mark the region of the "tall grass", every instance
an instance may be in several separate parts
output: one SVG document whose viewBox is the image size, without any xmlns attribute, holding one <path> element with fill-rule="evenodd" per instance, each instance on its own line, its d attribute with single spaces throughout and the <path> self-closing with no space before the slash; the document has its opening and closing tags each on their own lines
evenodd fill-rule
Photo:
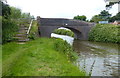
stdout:
<svg viewBox="0 0 120 78">
<path fill-rule="evenodd" d="M 120 34 L 119 36 L 120 32 L 119 34 L 120 26 L 116 25 L 106 24 L 98 24 L 90 31 L 89 35 L 89 39 L 90 41 L 94 41 L 107 42 L 120 43 Z"/>
<path fill-rule="evenodd" d="M 77 59 L 78 58 L 77 53 L 74 52 L 72 46 L 67 43 L 68 42 L 61 40 L 63 39 L 57 38 L 55 39 L 58 40 L 54 42 L 54 49 L 59 52 L 63 52 L 66 56 L 67 54 L 68 59 L 72 61 Z"/>
<path fill-rule="evenodd" d="M 69 36 L 74 37 L 74 33 L 72 31 L 63 29 L 57 29 L 53 31 L 53 33 L 62 35 L 66 35 Z"/>
</svg>

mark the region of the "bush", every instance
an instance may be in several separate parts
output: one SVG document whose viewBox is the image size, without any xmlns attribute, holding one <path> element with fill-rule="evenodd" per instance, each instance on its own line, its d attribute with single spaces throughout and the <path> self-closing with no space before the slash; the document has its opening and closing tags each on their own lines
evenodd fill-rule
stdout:
<svg viewBox="0 0 120 78">
<path fill-rule="evenodd" d="M 14 21 L 8 20 L 10 19 L 4 19 L 3 17 L 2 24 L 2 42 L 3 44 L 9 41 L 10 41 L 14 40 L 13 35 L 14 37 L 18 29 L 17 23 Z"/>
<path fill-rule="evenodd" d="M 93 28 L 92 29 L 89 34 L 89 40 L 92 41 L 96 41 L 107 42 L 120 43 L 120 35 L 119 34 L 120 26 L 108 24 L 98 24 Z"/>
<path fill-rule="evenodd" d="M 69 36 L 74 37 L 74 33 L 72 31 L 63 29 L 55 29 L 57 30 L 53 31 L 53 33 L 62 35 L 66 35 Z"/>
</svg>

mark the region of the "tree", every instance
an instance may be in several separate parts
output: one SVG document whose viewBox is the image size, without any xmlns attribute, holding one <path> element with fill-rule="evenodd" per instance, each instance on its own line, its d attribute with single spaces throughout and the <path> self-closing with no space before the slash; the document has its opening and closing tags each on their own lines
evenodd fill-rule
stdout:
<svg viewBox="0 0 120 78">
<path fill-rule="evenodd" d="M 106 7 L 107 9 L 112 8 L 113 5 L 116 4 L 120 4 L 120 0 L 105 0 L 106 4 L 107 2 Z"/>
<path fill-rule="evenodd" d="M 31 17 L 30 13 L 22 13 L 22 18 L 31 18 Z"/>
<path fill-rule="evenodd" d="M 117 18 L 114 20 L 120 20 L 120 12 L 118 13 L 117 13 L 115 17 Z"/>
<path fill-rule="evenodd" d="M 111 14 L 109 14 L 109 12 L 105 10 L 101 11 L 99 15 L 101 19 L 105 20 L 103 21 L 108 21 L 111 16 Z"/>
<path fill-rule="evenodd" d="M 10 18 L 15 19 L 21 18 L 21 10 L 17 8 L 13 7 L 10 7 L 11 9 L 10 13 L 11 12 Z"/>
<path fill-rule="evenodd" d="M 75 19 L 85 21 L 86 21 L 87 17 L 84 15 L 80 16 L 78 15 L 73 18 Z"/>
<path fill-rule="evenodd" d="M 98 15 L 94 15 L 90 21 L 90 22 L 94 22 L 98 23 L 99 21 L 103 21 L 103 19 L 100 19 L 102 18 Z"/>
<path fill-rule="evenodd" d="M 120 20 L 120 12 L 118 13 L 114 16 L 110 18 L 110 22 L 113 22 L 117 20 Z"/>
<path fill-rule="evenodd" d="M 0 4 L 2 4 L 2 14 L 0 14 L 1 15 L 5 18 L 7 19 L 10 15 L 11 14 L 10 10 L 11 10 L 9 5 L 6 4 L 1 1 L 0 0 Z"/>
<path fill-rule="evenodd" d="M 91 20 L 89 21 L 98 23 L 100 21 L 109 21 L 109 20 L 111 16 L 111 14 L 109 14 L 109 12 L 105 10 L 104 10 L 100 12 L 100 14 L 93 16 Z"/>
</svg>

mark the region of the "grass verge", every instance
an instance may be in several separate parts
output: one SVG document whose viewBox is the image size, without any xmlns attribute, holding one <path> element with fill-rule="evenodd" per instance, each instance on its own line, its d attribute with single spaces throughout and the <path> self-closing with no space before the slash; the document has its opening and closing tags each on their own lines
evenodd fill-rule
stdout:
<svg viewBox="0 0 120 78">
<path fill-rule="evenodd" d="M 68 52 L 73 50 L 70 49 L 70 46 L 64 41 L 60 39 L 55 39 L 41 38 L 25 43 L 27 44 L 18 44 L 14 42 L 8 43 L 3 45 L 3 59 L 2 57 L 3 65 L 3 71 L 2 75 L 5 76 L 85 76 L 85 72 L 80 71 L 78 67 L 76 67 L 72 62 L 71 64 L 70 58 L 74 58 L 74 55 L 76 55 L 72 52 Z M 61 43 L 61 44 L 58 43 L 62 42 Z"/>
</svg>

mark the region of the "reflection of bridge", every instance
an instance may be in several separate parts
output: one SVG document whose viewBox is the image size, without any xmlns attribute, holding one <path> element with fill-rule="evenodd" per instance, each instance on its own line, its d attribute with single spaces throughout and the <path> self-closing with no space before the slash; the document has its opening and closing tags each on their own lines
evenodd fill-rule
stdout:
<svg viewBox="0 0 120 78">
<path fill-rule="evenodd" d="M 88 34 L 92 26 L 94 26 L 94 24 L 82 21 L 70 19 L 58 18 L 37 18 L 38 22 L 40 26 L 39 27 L 39 33 L 41 37 L 50 37 L 52 32 L 56 29 L 62 27 L 68 28 L 69 29 L 74 32 L 75 36 L 76 39 L 85 40 L 89 39 L 88 38 Z"/>
</svg>

